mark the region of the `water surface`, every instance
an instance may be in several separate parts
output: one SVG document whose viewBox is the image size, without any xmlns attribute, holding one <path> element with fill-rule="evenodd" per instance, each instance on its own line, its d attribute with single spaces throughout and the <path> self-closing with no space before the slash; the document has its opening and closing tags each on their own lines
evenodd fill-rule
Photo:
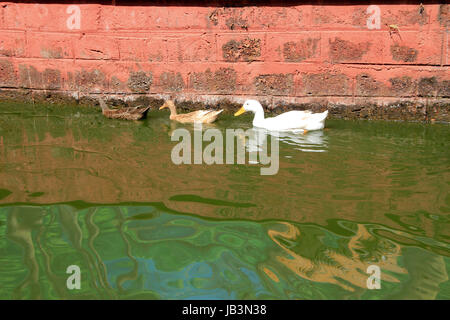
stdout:
<svg viewBox="0 0 450 320">
<path fill-rule="evenodd" d="M 450 299 L 450 239 L 450 129 L 448 125 L 393 122 L 328 120 L 325 131 L 302 134 L 285 134 L 280 137 L 280 167 L 277 175 L 260 176 L 261 164 L 223 165 L 174 165 L 171 160 L 171 150 L 177 144 L 169 136 L 178 127 L 194 132 L 192 126 L 170 123 L 167 112 L 151 111 L 146 121 L 132 122 L 104 119 L 98 110 L 89 108 L 27 105 L 0 103 L 0 298 L 5 299 L 321 299 Z M 245 115 L 238 118 L 224 115 L 211 127 L 225 132 L 226 128 L 251 128 L 251 117 Z M 82 270 L 81 290 L 68 290 L 66 268 L 70 265 L 78 265 Z M 368 290 L 366 269 L 371 265 L 380 266 L 382 274 L 381 290 Z M 255 148 L 249 140 L 248 150 Z"/>
</svg>

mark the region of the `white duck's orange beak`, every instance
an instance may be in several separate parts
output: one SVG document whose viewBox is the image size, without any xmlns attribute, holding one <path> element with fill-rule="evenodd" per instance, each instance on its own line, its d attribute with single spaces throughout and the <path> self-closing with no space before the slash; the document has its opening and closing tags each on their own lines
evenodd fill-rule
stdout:
<svg viewBox="0 0 450 320">
<path fill-rule="evenodd" d="M 246 112 L 247 111 L 243 108 L 245 107 L 241 107 L 234 115 L 234 116 L 238 116 Z"/>
</svg>

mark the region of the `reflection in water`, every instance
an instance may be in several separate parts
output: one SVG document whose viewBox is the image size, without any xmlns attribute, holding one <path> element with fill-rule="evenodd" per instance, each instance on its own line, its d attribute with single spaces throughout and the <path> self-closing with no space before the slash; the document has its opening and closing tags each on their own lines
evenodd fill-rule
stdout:
<svg viewBox="0 0 450 320">
<path fill-rule="evenodd" d="M 305 152 L 326 152 L 328 148 L 328 141 L 324 131 L 313 131 L 306 134 L 284 133 L 280 136 L 280 141 L 292 145 L 294 149 L 299 150 Z"/>
<path fill-rule="evenodd" d="M 16 206 L 0 208 L 0 216 L 6 219 L 6 239 L 2 239 L 1 250 L 9 254 L 0 257 L 0 264 L 8 266 L 0 271 L 0 297 L 5 298 L 90 298 L 235 299 L 261 299 L 265 298 L 284 299 L 341 298 L 437 298 L 443 283 L 448 283 L 447 270 L 450 260 L 416 246 L 403 245 L 391 239 L 378 237 L 376 230 L 387 230 L 386 227 L 370 224 L 358 224 L 348 221 L 340 221 L 325 228 L 316 225 L 276 221 L 265 222 L 239 221 L 217 221 L 169 212 L 159 205 L 135 206 L 101 206 L 76 209 L 70 205 L 32 206 Z M 81 291 L 65 290 L 66 267 L 73 264 L 79 265 L 82 271 Z M 364 271 L 373 263 L 382 269 L 382 290 L 369 290 L 365 287 L 368 275 Z M 20 273 L 14 272 L 23 261 L 25 269 Z"/>
<path fill-rule="evenodd" d="M 246 148 L 248 152 L 258 152 L 267 150 L 268 146 L 272 142 L 268 138 L 274 139 L 292 146 L 293 149 L 305 152 L 323 152 L 327 151 L 327 139 L 323 131 L 313 131 L 303 135 L 303 131 L 299 132 L 275 132 L 260 128 L 254 127 L 248 130 L 248 141 L 246 141 Z M 241 142 L 244 137 L 240 137 Z"/>
<path fill-rule="evenodd" d="M 42 225 L 42 212 L 39 208 L 27 207 L 22 208 L 16 207 L 12 207 L 8 216 L 7 239 L 14 242 L 23 248 L 23 260 L 25 265 L 28 270 L 28 274 L 19 286 L 10 292 L 13 292 L 12 297 L 16 299 L 20 296 L 24 288 L 26 288 L 30 291 L 28 297 L 34 299 L 38 299 L 42 296 L 40 295 L 39 276 L 39 266 L 35 254 L 35 246 L 32 237 L 32 230 Z"/>
<path fill-rule="evenodd" d="M 450 298 L 450 283 L 447 276 L 450 255 L 449 126 L 376 122 L 327 121 L 328 130 L 303 134 L 281 133 L 278 138 L 280 159 L 278 175 L 260 176 L 261 165 L 174 165 L 169 158 L 175 142 L 170 141 L 170 131 L 180 127 L 193 131 L 193 126 L 173 124 L 162 113 L 150 112 L 148 120 L 136 123 L 104 119 L 97 110 L 63 107 L 35 107 L 10 105 L 0 109 L 0 298 L 262 298 Z M 82 290 L 75 292 L 66 289 L 66 268 L 74 263 L 82 269 Z M 366 269 L 372 263 L 382 268 L 382 290 L 366 290 Z M 251 129 L 256 139 L 241 138 L 248 150 L 259 151 L 270 140 L 267 132 Z M 224 133 L 227 128 L 248 128 L 248 121 L 225 116 L 213 125 Z"/>
<path fill-rule="evenodd" d="M 286 232 L 279 232 L 274 230 L 268 233 L 274 241 L 288 253 L 288 257 L 276 257 L 281 262 L 294 272 L 303 278 L 317 282 L 323 282 L 337 284 L 350 291 L 354 291 L 357 287 L 362 288 L 366 288 L 367 275 L 364 270 L 366 270 L 368 265 L 375 264 L 385 270 L 397 273 L 405 273 L 407 272 L 396 264 L 400 253 L 400 246 L 394 244 L 384 239 L 377 239 L 370 235 L 364 225 L 356 225 L 357 228 L 356 233 L 348 242 L 344 252 L 340 250 L 333 250 L 317 241 L 314 252 L 304 244 L 306 238 L 312 236 L 309 234 L 301 235 L 298 228 L 292 225 L 286 223 Z M 280 239 L 287 240 L 298 244 L 295 246 L 283 247 Z M 395 282 L 399 281 L 394 277 L 387 274 L 383 276 L 383 281 Z M 306 228 L 305 232 L 310 231 Z"/>
</svg>

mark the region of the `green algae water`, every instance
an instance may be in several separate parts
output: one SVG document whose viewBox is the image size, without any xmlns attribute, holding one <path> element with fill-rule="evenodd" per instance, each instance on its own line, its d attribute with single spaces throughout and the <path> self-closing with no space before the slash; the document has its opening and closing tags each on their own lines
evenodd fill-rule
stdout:
<svg viewBox="0 0 450 320">
<path fill-rule="evenodd" d="M 279 172 L 274 176 L 261 176 L 259 164 L 222 165 L 174 165 L 171 160 L 171 151 L 177 142 L 171 141 L 171 133 L 178 127 L 193 131 L 192 126 L 171 123 L 166 112 L 151 111 L 145 121 L 133 122 L 104 119 L 98 109 L 0 103 L 0 299 L 450 299 L 450 126 L 443 124 L 327 120 L 325 130 L 306 134 L 287 134 L 279 137 Z M 224 114 L 211 127 L 224 131 L 228 128 L 251 128 L 251 116 L 234 117 Z M 79 290 L 69 290 L 66 283 L 69 276 L 66 271 L 73 264 L 81 269 L 81 285 Z M 374 265 L 381 269 L 381 288 L 372 290 L 367 288 L 367 268 Z"/>
</svg>

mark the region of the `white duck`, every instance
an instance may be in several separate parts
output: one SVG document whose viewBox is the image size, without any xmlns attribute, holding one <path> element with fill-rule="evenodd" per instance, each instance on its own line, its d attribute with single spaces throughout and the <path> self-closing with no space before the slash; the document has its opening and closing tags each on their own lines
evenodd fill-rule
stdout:
<svg viewBox="0 0 450 320">
<path fill-rule="evenodd" d="M 328 114 L 328 110 L 321 113 L 313 113 L 310 111 L 290 111 L 271 118 L 264 118 L 264 111 L 260 103 L 256 100 L 247 100 L 238 112 L 233 115 L 238 116 L 245 112 L 250 111 L 254 113 L 253 126 L 263 128 L 274 131 L 284 131 L 303 130 L 304 132 L 323 129 L 325 120 Z"/>
</svg>

